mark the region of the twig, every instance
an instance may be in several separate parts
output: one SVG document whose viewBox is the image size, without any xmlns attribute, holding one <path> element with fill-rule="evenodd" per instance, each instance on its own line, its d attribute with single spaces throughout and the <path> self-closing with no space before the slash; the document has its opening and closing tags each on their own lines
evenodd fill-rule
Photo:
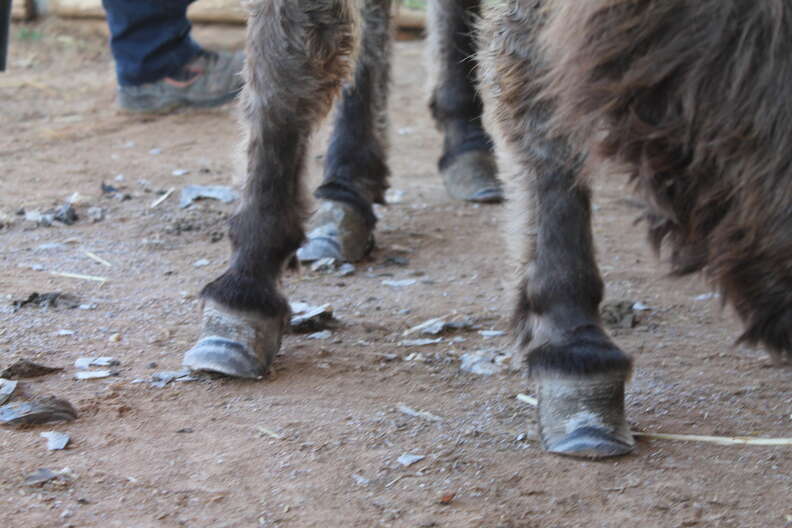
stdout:
<svg viewBox="0 0 792 528">
<path fill-rule="evenodd" d="M 85 280 L 93 281 L 102 283 L 102 284 L 109 280 L 108 278 L 104 277 L 93 276 L 74 273 L 64 272 L 51 271 L 50 274 L 63 277 Z"/>
<path fill-rule="evenodd" d="M 175 190 L 175 187 L 172 187 L 169 189 L 161 196 L 150 205 L 150 208 L 154 208 L 161 204 L 163 202 L 172 195 Z"/>
<path fill-rule="evenodd" d="M 106 260 L 100 257 L 93 253 L 83 249 L 83 253 L 88 257 L 103 265 L 108 267 L 112 267 L 112 264 Z"/>
<path fill-rule="evenodd" d="M 666 440 L 689 441 L 708 443 L 727 446 L 740 445 L 769 446 L 792 446 L 792 438 L 770 438 L 739 436 L 718 436 L 664 433 L 641 432 L 631 431 L 632 436 L 634 436 Z M 536 398 L 523 394 L 518 394 L 516 398 L 521 401 L 535 407 L 539 404 Z"/>
</svg>

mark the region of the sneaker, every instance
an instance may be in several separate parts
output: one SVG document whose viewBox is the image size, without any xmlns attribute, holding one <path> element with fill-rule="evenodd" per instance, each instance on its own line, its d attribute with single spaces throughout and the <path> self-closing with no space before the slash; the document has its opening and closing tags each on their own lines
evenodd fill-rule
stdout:
<svg viewBox="0 0 792 528">
<path fill-rule="evenodd" d="M 204 51 L 177 73 L 158 81 L 137 86 L 120 86 L 118 99 L 120 107 L 126 111 L 149 113 L 163 113 L 182 107 L 212 107 L 219 106 L 233 99 L 239 92 L 244 84 L 241 73 L 245 55 L 241 52 L 232 53 Z"/>
</svg>

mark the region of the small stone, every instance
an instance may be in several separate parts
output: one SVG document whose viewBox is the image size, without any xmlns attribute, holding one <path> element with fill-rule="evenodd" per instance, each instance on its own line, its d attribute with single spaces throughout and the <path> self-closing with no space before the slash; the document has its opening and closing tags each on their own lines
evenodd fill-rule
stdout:
<svg viewBox="0 0 792 528">
<path fill-rule="evenodd" d="M 362 486 L 366 486 L 370 484 L 370 480 L 360 475 L 356 474 L 352 474 L 352 477 L 358 485 Z"/>
<path fill-rule="evenodd" d="M 24 481 L 24 485 L 29 486 L 38 486 L 42 485 L 47 482 L 58 478 L 58 474 L 46 468 L 41 468 L 26 477 Z"/>
<path fill-rule="evenodd" d="M 409 266 L 410 260 L 406 257 L 395 255 L 385 257 L 384 262 L 383 262 L 385 266 L 393 266 L 404 267 Z"/>
<path fill-rule="evenodd" d="M 290 322 L 290 327 L 293 333 L 313 333 L 323 331 L 338 326 L 338 320 L 334 317 L 332 308 L 328 305 L 316 306 L 309 305 L 305 303 L 291 303 L 292 316 Z"/>
<path fill-rule="evenodd" d="M 120 342 L 122 341 L 122 337 L 120 333 L 113 333 L 113 334 L 109 336 L 108 341 L 114 343 Z"/>
<path fill-rule="evenodd" d="M 498 337 L 506 335 L 506 332 L 502 331 L 492 330 L 483 330 L 478 332 L 480 335 L 486 338 L 491 338 Z"/>
<path fill-rule="evenodd" d="M 58 336 L 71 336 L 76 334 L 75 330 L 61 329 L 56 332 L 57 337 Z"/>
<path fill-rule="evenodd" d="M 195 261 L 192 265 L 197 268 L 201 267 L 205 267 L 210 265 L 210 261 L 207 259 L 200 259 Z"/>
<path fill-rule="evenodd" d="M 381 281 L 383 285 L 395 288 L 399 288 L 411 286 L 416 284 L 417 280 L 413 279 L 393 280 L 388 279 Z"/>
<path fill-rule="evenodd" d="M 73 225 L 79 218 L 74 208 L 71 203 L 66 203 L 59 207 L 52 213 L 54 220 L 58 221 L 66 225 Z"/>
<path fill-rule="evenodd" d="M 350 263 L 344 263 L 339 267 L 337 275 L 340 277 L 345 277 L 353 275 L 356 271 L 356 267 Z"/>
<path fill-rule="evenodd" d="M 187 185 L 182 189 L 179 204 L 181 208 L 186 208 L 195 201 L 201 199 L 212 199 L 221 201 L 224 203 L 230 203 L 236 200 L 239 196 L 231 187 L 214 185 L 213 186 Z"/>
<path fill-rule="evenodd" d="M 482 350 L 465 354 L 460 357 L 461 361 L 460 369 L 464 371 L 479 375 L 492 375 L 502 371 L 504 368 L 502 364 L 497 361 L 498 355 L 496 350 Z"/>
<path fill-rule="evenodd" d="M 307 336 L 308 339 L 317 340 L 323 340 L 328 339 L 332 337 L 332 332 L 329 330 L 324 330 L 324 331 L 312 333 Z"/>
<path fill-rule="evenodd" d="M 74 366 L 79 369 L 87 369 L 91 367 L 107 367 L 120 365 L 120 361 L 118 359 L 111 357 L 93 357 L 89 358 L 80 358 L 75 361 Z"/>
<path fill-rule="evenodd" d="M 418 455 L 406 453 L 397 458 L 397 462 L 404 467 L 408 467 L 418 462 L 419 462 L 426 457 L 422 455 Z"/>
<path fill-rule="evenodd" d="M 70 442 L 70 438 L 68 434 L 61 433 L 53 431 L 40 433 L 40 437 L 47 439 L 47 449 L 51 451 L 56 450 L 61 450 L 65 448 L 68 444 Z"/>
<path fill-rule="evenodd" d="M 112 371 L 108 370 L 98 370 L 96 371 L 84 371 L 75 373 L 75 379 L 80 380 L 84 380 L 101 379 L 110 377 L 116 374 Z"/>
<path fill-rule="evenodd" d="M 177 177 L 186 175 L 190 173 L 190 171 L 186 169 L 176 169 L 172 171 L 172 175 Z"/>
<path fill-rule="evenodd" d="M 439 503 L 445 505 L 451 504 L 451 503 L 454 499 L 456 494 L 455 492 L 447 492 L 440 497 Z"/>
<path fill-rule="evenodd" d="M 195 431 L 191 428 L 184 428 L 177 430 L 176 433 L 183 434 L 189 434 L 194 432 Z"/>
<path fill-rule="evenodd" d="M 401 346 L 410 347 L 421 347 L 430 345 L 437 344 L 443 341 L 442 336 L 441 338 L 431 339 L 424 339 L 402 340 L 400 343 Z"/>
<path fill-rule="evenodd" d="M 317 260 L 312 263 L 310 267 L 312 271 L 317 272 L 329 272 L 334 271 L 337 267 L 337 263 L 336 259 L 329 257 Z"/>
<path fill-rule="evenodd" d="M 102 207 L 94 206 L 96 207 L 91 207 L 86 210 L 86 215 L 95 223 L 102 222 L 105 218 L 106 212 Z"/>
</svg>

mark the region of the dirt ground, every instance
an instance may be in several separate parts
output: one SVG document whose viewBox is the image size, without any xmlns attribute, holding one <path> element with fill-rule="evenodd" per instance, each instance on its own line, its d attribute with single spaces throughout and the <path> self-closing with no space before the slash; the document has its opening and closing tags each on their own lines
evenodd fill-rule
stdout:
<svg viewBox="0 0 792 528">
<path fill-rule="evenodd" d="M 53 395 L 72 401 L 80 415 L 74 422 L 21 429 L 0 428 L 0 524 L 4 527 L 497 527 L 755 527 L 792 526 L 792 460 L 790 447 L 726 447 L 709 444 L 642 440 L 633 456 L 598 464 L 543 454 L 536 441 L 534 410 L 514 397 L 533 388 L 520 374 L 475 375 L 460 370 L 460 355 L 485 349 L 510 350 L 508 337 L 485 338 L 474 329 L 445 336 L 440 343 L 418 348 L 400 345 L 405 330 L 434 316 L 473 320 L 480 330 L 507 330 L 511 270 L 499 232 L 504 209 L 451 202 L 435 171 L 440 142 L 425 106 L 422 40 L 397 44 L 393 94 L 392 188 L 403 191 L 402 202 L 381 208 L 377 250 L 348 277 L 308 270 L 286 276 L 283 287 L 293 301 L 331 304 L 343 325 L 325 340 L 288 335 L 272 375 L 262 382 L 210 379 L 152 387 L 153 373 L 176 368 L 198 333 L 198 290 L 225 267 L 229 252 L 224 223 L 234 206 L 208 200 L 179 209 L 178 191 L 186 184 L 229 184 L 232 170 L 231 155 L 239 134 L 232 107 L 142 119 L 115 110 L 112 66 L 100 26 L 50 21 L 36 26 L 14 26 L 9 73 L 0 74 L 0 211 L 5 226 L 0 231 L 0 369 L 23 357 L 65 370 L 21 382 L 12 402 Z M 609 299 L 644 303 L 635 328 L 612 328 L 616 341 L 635 356 L 636 370 L 627 395 L 628 414 L 635 430 L 722 435 L 792 436 L 791 370 L 774 367 L 763 352 L 732 346 L 740 327 L 700 277 L 671 281 L 646 246 L 621 177 L 597 182 L 594 227 Z M 77 191 L 77 224 L 42 227 L 16 214 L 58 206 Z M 110 355 L 121 361 L 117 378 L 75 380 L 75 359 Z M 11 303 L 34 292 L 66 292 L 80 297 L 81 308 L 12 308 Z M 221 46 L 241 42 L 239 28 L 198 30 L 198 39 Z M 65 451 L 47 451 L 41 431 L 67 432 L 73 440 Z M 40 487 L 24 486 L 25 477 L 39 468 L 68 472 Z M 309 164 L 312 186 L 320 175 L 324 132 L 320 133 Z M 99 190 L 103 181 L 131 195 L 125 202 Z M 105 284 L 51 274 L 65 272 L 106 277 Z M 441 417 L 434 421 L 400 412 L 400 404 Z M 406 468 L 397 461 L 405 452 L 426 457 Z M 385 280 L 416 279 L 413 285 L 397 288 L 382 285 Z M 94 223 L 87 213 L 92 206 L 105 210 L 105 219 Z M 162 191 L 173 188 L 175 194 L 151 208 Z M 87 251 L 109 262 L 110 268 L 85 255 Z"/>
</svg>

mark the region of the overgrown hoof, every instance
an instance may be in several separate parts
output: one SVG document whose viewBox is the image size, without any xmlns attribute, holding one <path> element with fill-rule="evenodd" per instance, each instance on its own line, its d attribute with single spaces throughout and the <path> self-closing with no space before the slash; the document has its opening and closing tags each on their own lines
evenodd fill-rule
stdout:
<svg viewBox="0 0 792 528">
<path fill-rule="evenodd" d="M 374 246 L 373 227 L 358 211 L 351 206 L 340 202 L 326 200 L 321 202 L 320 207 L 311 220 L 312 228 L 309 233 L 306 242 L 297 252 L 298 259 L 302 262 L 311 262 L 325 258 L 332 258 L 342 261 L 359 261 L 368 254 Z"/>
<path fill-rule="evenodd" d="M 494 156 L 490 151 L 474 150 L 457 155 L 448 165 L 440 171 L 448 194 L 454 199 L 478 203 L 501 203 L 504 199 L 504 194 L 501 182 L 497 179 L 497 167 Z"/>
<path fill-rule="evenodd" d="M 200 337 L 194 347 L 185 353 L 182 364 L 191 370 L 212 372 L 242 378 L 260 379 L 266 374 L 274 357 L 279 350 L 286 317 L 265 317 L 220 307 L 217 303 L 207 300 L 203 312 L 203 325 Z"/>
<path fill-rule="evenodd" d="M 624 387 L 626 376 L 621 372 L 577 377 L 543 374 L 539 380 L 539 429 L 544 449 L 552 453 L 580 458 L 598 459 L 625 455 L 633 451 L 635 443 L 625 419 L 624 410 Z"/>
</svg>

